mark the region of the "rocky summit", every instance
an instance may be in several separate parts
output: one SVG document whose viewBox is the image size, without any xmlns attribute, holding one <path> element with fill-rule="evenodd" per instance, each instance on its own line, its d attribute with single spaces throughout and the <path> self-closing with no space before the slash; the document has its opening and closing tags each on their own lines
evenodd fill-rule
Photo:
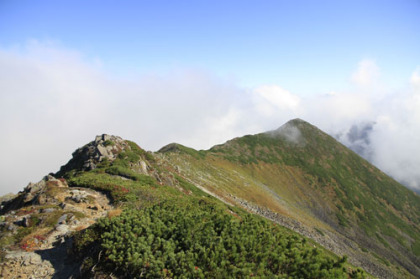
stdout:
<svg viewBox="0 0 420 279">
<path fill-rule="evenodd" d="M 107 160 L 111 161 L 115 160 L 118 154 L 127 147 L 126 141 L 119 137 L 104 134 L 96 137 L 95 140 L 84 146 L 78 149 L 72 154 L 73 158 L 67 164 L 62 167 L 58 173 L 58 175 L 66 173 L 67 171 L 76 170 L 87 171 L 95 169 L 98 163 L 102 162 L 103 160 Z"/>
<path fill-rule="evenodd" d="M 5 278 L 245 278 L 252 277 L 293 278 L 420 278 L 420 198 L 328 135 L 309 123 L 296 118 L 273 131 L 236 138 L 207 150 L 198 151 L 174 142 L 155 152 L 145 151 L 135 143 L 116 136 L 102 135 L 74 152 L 71 159 L 56 173 L 51 173 L 36 183 L 31 183 L 19 193 L 1 198 L 0 235 L 0 277 Z"/>
</svg>

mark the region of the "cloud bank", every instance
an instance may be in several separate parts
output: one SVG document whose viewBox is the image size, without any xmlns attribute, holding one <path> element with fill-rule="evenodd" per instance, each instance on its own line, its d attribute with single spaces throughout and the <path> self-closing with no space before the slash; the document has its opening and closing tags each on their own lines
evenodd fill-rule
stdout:
<svg viewBox="0 0 420 279">
<path fill-rule="evenodd" d="M 380 68 L 371 60 L 362 60 L 349 79 L 349 85 L 347 89 L 314 96 L 300 96 L 277 85 L 263 85 L 257 88 L 241 88 L 232 80 L 220 78 L 207 72 L 194 69 L 176 69 L 164 74 L 134 75 L 129 78 L 116 78 L 104 70 L 98 61 L 91 61 L 78 52 L 52 44 L 34 41 L 25 45 L 7 49 L 0 49 L 0 112 L 2 119 L 0 126 L 2 133 L 0 148 L 2 159 L 0 163 L 0 194 L 20 191 L 29 181 L 37 181 L 49 172 L 54 172 L 69 160 L 73 151 L 103 133 L 114 134 L 133 140 L 146 149 L 154 151 L 171 142 L 177 142 L 199 149 L 205 149 L 237 136 L 273 130 L 292 118 L 300 117 L 318 126 L 358 152 L 377 166 L 410 187 L 420 189 L 420 176 L 418 170 L 420 166 L 420 140 L 420 69 L 416 69 L 399 92 L 387 92 L 380 79 Z"/>
</svg>

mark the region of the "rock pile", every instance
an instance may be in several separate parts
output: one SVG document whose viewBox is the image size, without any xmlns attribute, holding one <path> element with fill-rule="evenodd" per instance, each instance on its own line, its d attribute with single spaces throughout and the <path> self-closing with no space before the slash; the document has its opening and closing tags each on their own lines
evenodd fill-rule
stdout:
<svg viewBox="0 0 420 279">
<path fill-rule="evenodd" d="M 60 170 L 56 176 L 59 177 L 68 171 L 73 170 L 89 171 L 96 168 L 98 163 L 107 160 L 111 162 L 115 160 L 121 151 L 127 148 L 128 144 L 121 137 L 103 134 L 104 135 L 96 136 L 95 140 L 84 146 L 78 149 L 72 154 L 72 158 L 66 165 L 62 166 Z"/>
</svg>

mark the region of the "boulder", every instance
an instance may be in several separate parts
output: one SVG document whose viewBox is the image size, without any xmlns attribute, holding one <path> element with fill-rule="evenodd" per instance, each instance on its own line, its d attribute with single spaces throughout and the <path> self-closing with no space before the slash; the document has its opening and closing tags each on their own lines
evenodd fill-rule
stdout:
<svg viewBox="0 0 420 279">
<path fill-rule="evenodd" d="M 146 162 L 145 163 L 142 159 L 140 162 L 140 165 L 142 173 L 147 175 L 148 173 L 148 168 Z"/>
<path fill-rule="evenodd" d="M 68 214 L 64 214 L 58 219 L 57 224 L 57 225 L 66 224 L 66 219 L 67 221 Z"/>
<path fill-rule="evenodd" d="M 17 226 L 13 224 L 8 224 L 7 229 L 8 231 L 13 233 L 13 234 L 17 232 Z"/>
<path fill-rule="evenodd" d="M 25 227 L 29 227 L 31 226 L 31 222 L 29 217 L 24 217 L 22 220 L 21 224 L 23 224 L 21 225 Z"/>
<path fill-rule="evenodd" d="M 19 195 L 23 195 L 23 203 L 27 203 L 32 202 L 43 189 L 45 189 L 46 185 L 46 182 L 47 180 L 45 176 L 42 180 L 36 183 L 29 183 L 24 189 L 23 193 L 19 193 Z"/>
<path fill-rule="evenodd" d="M 71 193 L 72 195 L 70 199 L 77 203 L 85 202 L 88 194 L 86 191 L 77 190 L 73 190 Z"/>
<path fill-rule="evenodd" d="M 63 235 L 67 233 L 69 230 L 69 226 L 65 224 L 60 224 L 56 226 L 55 229 L 57 231 L 61 234 Z"/>
<path fill-rule="evenodd" d="M 44 194 L 39 194 L 37 197 L 37 204 L 41 205 L 45 205 L 46 204 L 48 200 L 46 195 Z"/>
<path fill-rule="evenodd" d="M 55 209 L 57 208 L 43 208 L 45 209 L 41 209 L 41 213 L 51 213 L 57 210 Z"/>
</svg>

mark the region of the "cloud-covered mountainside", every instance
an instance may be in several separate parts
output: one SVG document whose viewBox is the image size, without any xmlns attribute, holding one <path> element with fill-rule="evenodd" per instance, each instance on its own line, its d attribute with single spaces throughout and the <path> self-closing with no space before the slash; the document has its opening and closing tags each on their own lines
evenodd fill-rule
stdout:
<svg viewBox="0 0 420 279">
<path fill-rule="evenodd" d="M 2 276 L 39 274 L 47 278 L 69 275 L 91 277 L 112 275 L 118 278 L 139 277 L 146 278 L 187 276 L 205 278 L 252 277 L 325 278 L 368 278 L 373 275 L 382 278 L 414 278 L 420 276 L 420 197 L 392 179 L 327 134 L 303 120 L 295 119 L 273 131 L 236 138 L 207 150 L 197 150 L 175 143 L 165 146 L 157 152 L 147 152 L 134 143 L 115 136 L 103 135 L 73 152 L 73 158 L 55 174 L 50 174 L 38 183 L 31 184 L 16 196 L 2 198 L 0 223 L 2 268 Z M 368 129 L 355 129 L 347 137 L 356 142 Z"/>
</svg>

